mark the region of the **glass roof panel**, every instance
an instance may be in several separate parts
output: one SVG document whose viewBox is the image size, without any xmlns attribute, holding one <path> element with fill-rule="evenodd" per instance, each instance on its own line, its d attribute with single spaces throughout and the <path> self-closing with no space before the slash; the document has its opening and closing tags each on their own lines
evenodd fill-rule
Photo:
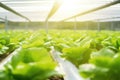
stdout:
<svg viewBox="0 0 120 80">
<path fill-rule="evenodd" d="M 45 20 L 49 13 L 52 8 L 55 1 L 56 0 L 0 0 L 0 2 L 1 2 L 14 10 L 30 19 L 32 21 L 45 21 Z M 114 0 L 59 0 L 62 1 L 62 5 L 61 6 L 58 10 L 49 20 L 50 21 L 59 21 L 72 16 L 94 8 L 98 7 L 111 2 L 116 1 Z M 80 21 L 92 20 L 105 18 L 114 17 L 120 16 L 120 4 L 119 4 L 112 6 L 95 12 L 88 14 L 87 14 L 83 16 L 77 17 L 77 20 Z M 1 18 L 5 18 L 6 15 L 8 19 L 12 21 L 24 21 L 26 20 L 0 7 L 0 16 Z M 68 21 L 73 21 L 74 19 L 70 20 Z"/>
<path fill-rule="evenodd" d="M 46 18 L 51 9 L 54 2 L 53 0 L 33 0 L 27 1 L 29 0 L 23 0 L 25 1 L 21 0 L 16 1 L 14 0 L 10 0 L 12 1 L 7 1 L 1 2 L 10 7 L 21 14 L 27 17 L 31 20 L 34 21 L 44 21 Z M 12 20 L 19 21 L 20 21 L 22 20 L 17 18 L 16 17 L 16 16 L 11 15 L 9 14 L 6 15 L 10 18 L 8 19 L 14 19 Z M 2 13 L 7 13 L 5 11 L 1 11 L 0 15 L 0 17 Z M 16 18 L 16 19 L 15 19 L 12 18 Z"/>
<path fill-rule="evenodd" d="M 6 19 L 5 18 L 7 15 L 7 19 L 11 21 L 22 20 L 20 21 L 24 21 L 26 20 L 22 18 L 6 10 L 2 8 L 0 8 L 0 18 Z"/>
<path fill-rule="evenodd" d="M 114 0 L 67 0 L 65 1 L 64 1 L 62 6 L 61 7 L 57 12 L 51 19 L 52 20 L 57 20 L 58 21 L 69 17 L 77 14 L 83 12 L 94 8 L 111 2 Z"/>
<path fill-rule="evenodd" d="M 80 21 L 84 21 L 93 20 L 102 19 L 100 20 L 106 19 L 107 20 L 107 17 L 108 19 L 108 20 L 112 20 L 113 19 L 109 19 L 109 18 L 113 18 L 112 17 L 114 18 L 113 21 L 115 20 L 115 18 L 115 17 L 120 17 L 120 4 L 115 4 L 117 5 L 114 5 L 110 7 L 97 11 L 83 16 L 78 17 L 77 20 Z M 120 19 L 116 18 L 118 20 Z"/>
</svg>

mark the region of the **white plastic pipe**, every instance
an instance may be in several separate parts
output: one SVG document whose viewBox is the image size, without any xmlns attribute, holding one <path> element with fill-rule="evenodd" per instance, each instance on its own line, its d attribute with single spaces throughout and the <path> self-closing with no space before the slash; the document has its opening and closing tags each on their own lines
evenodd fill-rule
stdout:
<svg viewBox="0 0 120 80">
<path fill-rule="evenodd" d="M 64 79 L 67 80 L 84 80 L 79 74 L 78 70 L 77 69 L 72 63 L 68 61 L 63 59 L 59 56 L 61 53 L 54 50 L 54 47 L 51 47 L 52 51 L 51 49 L 51 54 L 53 58 L 59 65 L 59 69 L 63 71 L 61 72 L 64 72 Z"/>
</svg>

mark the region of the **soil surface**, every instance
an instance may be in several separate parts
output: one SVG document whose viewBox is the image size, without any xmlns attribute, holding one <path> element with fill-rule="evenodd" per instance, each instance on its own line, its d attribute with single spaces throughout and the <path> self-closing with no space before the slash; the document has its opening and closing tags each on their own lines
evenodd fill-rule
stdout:
<svg viewBox="0 0 120 80">
<path fill-rule="evenodd" d="M 63 76 L 59 75 L 53 75 L 55 76 L 51 76 L 48 80 L 64 80 Z"/>
<path fill-rule="evenodd" d="M 0 62 L 8 56 L 10 54 L 2 54 L 4 55 L 0 55 Z"/>
</svg>

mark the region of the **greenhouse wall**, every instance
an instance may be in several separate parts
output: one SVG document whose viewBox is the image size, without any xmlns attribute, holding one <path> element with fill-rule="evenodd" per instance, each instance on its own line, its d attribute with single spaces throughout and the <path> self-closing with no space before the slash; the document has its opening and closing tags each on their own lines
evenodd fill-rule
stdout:
<svg viewBox="0 0 120 80">
<path fill-rule="evenodd" d="M 0 29 L 3 29 L 5 25 L 4 24 L 3 22 L 0 22 Z"/>
<path fill-rule="evenodd" d="M 31 31 L 31 29 L 34 30 L 41 29 L 45 29 L 46 27 L 45 28 L 46 24 L 43 22 L 8 22 L 8 26 L 9 24 L 8 28 L 11 29 L 28 29 L 28 27 Z M 48 23 L 49 29 L 74 29 L 74 26 L 75 22 L 50 22 Z M 76 29 L 79 30 L 97 30 L 98 28 L 98 22 L 86 21 L 88 22 L 76 22 Z M 120 22 L 119 21 L 115 21 L 113 22 L 99 22 L 100 24 L 100 30 L 120 30 Z M 5 27 L 4 23 L 0 23 L 0 29 L 4 29 L 4 25 Z"/>
</svg>

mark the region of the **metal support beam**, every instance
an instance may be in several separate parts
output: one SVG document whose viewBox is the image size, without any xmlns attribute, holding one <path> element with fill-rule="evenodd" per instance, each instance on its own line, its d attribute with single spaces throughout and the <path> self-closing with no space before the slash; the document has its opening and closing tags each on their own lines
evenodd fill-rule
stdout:
<svg viewBox="0 0 120 80">
<path fill-rule="evenodd" d="M 86 22 L 86 29 L 89 30 L 89 22 Z"/>
<path fill-rule="evenodd" d="M 2 18 L 0 17 L 1 20 L 5 21 L 6 19 L 4 18 Z M 13 21 L 11 21 L 7 19 L 7 20 L 7 21 L 11 22 Z"/>
<path fill-rule="evenodd" d="M 98 20 L 97 24 L 98 30 L 99 32 L 101 30 L 100 26 L 100 22 Z"/>
<path fill-rule="evenodd" d="M 61 5 L 63 3 L 59 0 L 56 0 L 51 10 L 46 19 L 46 21 L 54 15 Z"/>
<path fill-rule="evenodd" d="M 8 32 L 8 24 L 7 15 L 5 18 L 5 31 Z"/>
<path fill-rule="evenodd" d="M 75 15 L 65 19 L 64 19 L 60 21 L 65 21 L 76 17 L 86 15 L 86 14 L 94 12 L 108 7 L 116 4 L 120 3 L 120 0 L 116 0 L 116 1 L 108 3 L 108 4 L 103 5 L 96 8 L 92 9 L 89 10 Z"/>
<path fill-rule="evenodd" d="M 102 21 L 112 19 L 120 19 L 119 15 L 118 17 L 110 17 L 98 19 L 93 19 L 93 21 L 94 21 L 98 20 L 102 22 Z"/>
<path fill-rule="evenodd" d="M 114 22 L 111 22 L 111 30 L 115 29 L 114 28 Z"/>
<path fill-rule="evenodd" d="M 0 2 L 0 7 L 1 7 L 17 15 L 29 21 L 31 20 L 21 14 L 17 12 L 11 8 L 7 6 Z"/>
<path fill-rule="evenodd" d="M 60 0 L 56 0 L 52 8 L 45 21 L 46 27 L 46 33 L 48 33 L 48 21 L 56 12 L 58 10 L 62 3 Z"/>
<path fill-rule="evenodd" d="M 28 30 L 28 27 L 30 22 L 29 22 L 25 20 L 25 24 L 24 22 L 25 26 L 25 29 Z"/>
<path fill-rule="evenodd" d="M 77 21 L 75 17 L 74 22 L 74 31 L 78 30 L 77 29 Z"/>
<path fill-rule="evenodd" d="M 28 30 L 28 22 L 25 22 L 25 29 Z"/>
<path fill-rule="evenodd" d="M 45 29 L 47 34 L 48 34 L 49 22 L 47 21 L 45 22 L 46 28 L 47 29 Z"/>
</svg>

